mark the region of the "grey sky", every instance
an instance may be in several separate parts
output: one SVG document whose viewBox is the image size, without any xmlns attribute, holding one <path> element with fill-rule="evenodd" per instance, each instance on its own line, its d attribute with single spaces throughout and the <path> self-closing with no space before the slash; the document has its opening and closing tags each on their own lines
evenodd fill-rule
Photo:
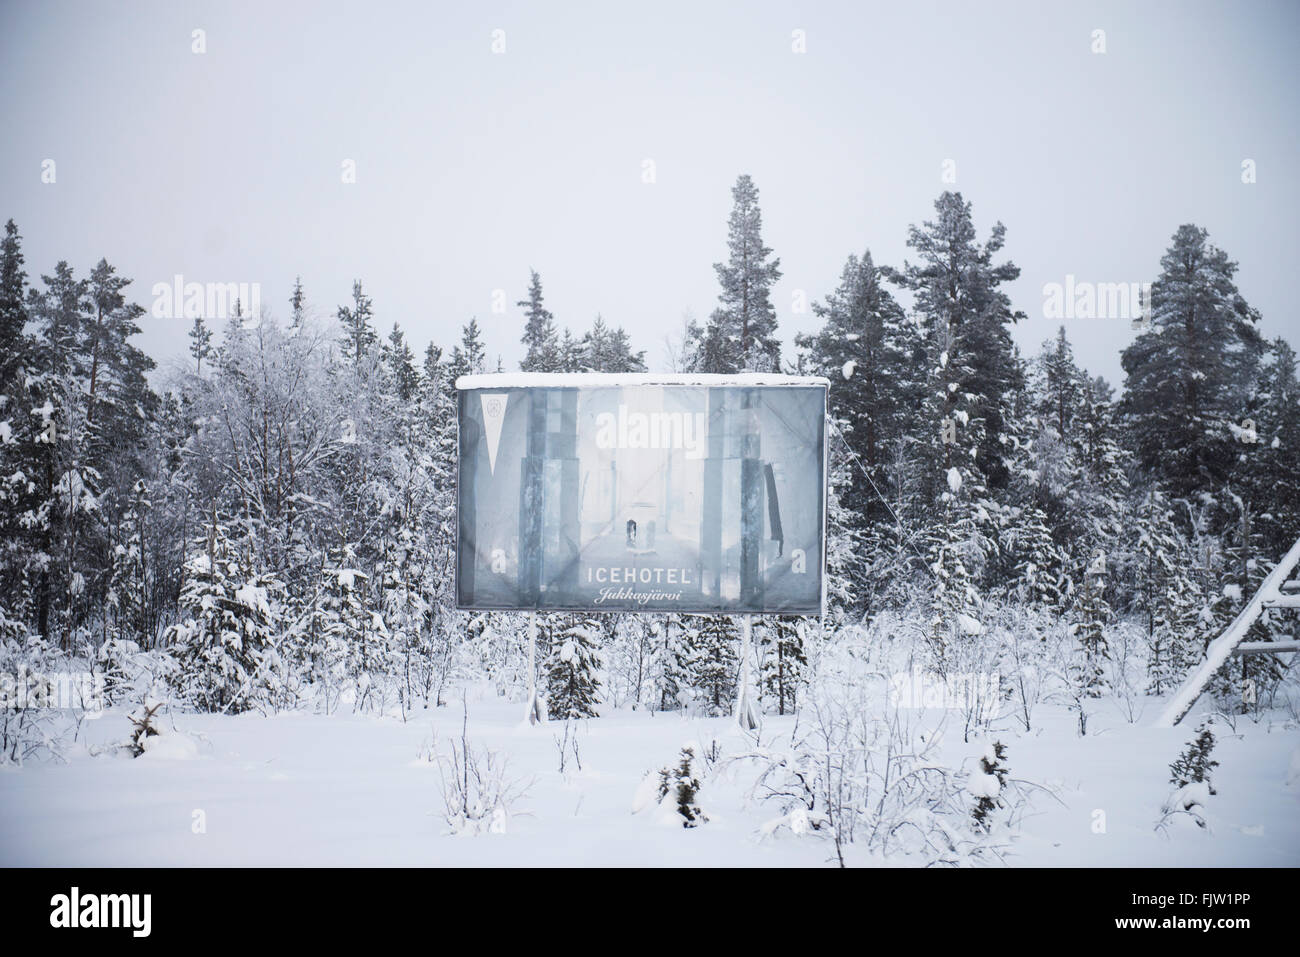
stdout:
<svg viewBox="0 0 1300 957">
<path fill-rule="evenodd" d="M 513 370 L 529 267 L 539 269 L 556 320 L 580 332 L 598 312 L 626 328 L 659 368 L 664 334 L 679 330 L 684 310 L 706 318 L 718 293 L 711 264 L 724 256 L 729 190 L 739 172 L 750 172 L 760 189 L 766 236 L 785 270 L 775 300 L 785 338 L 815 325 L 813 314 L 791 312 L 795 289 L 818 300 L 833 288 L 846 255 L 869 247 L 879 263 L 902 264 L 907 225 L 931 217 L 944 161 L 951 158 L 983 238 L 996 218 L 1008 225 L 1007 255 L 1023 268 L 1011 294 L 1029 317 L 1015 337 L 1030 352 L 1058 325 L 1042 317 L 1043 283 L 1149 281 L 1177 225 L 1196 221 L 1241 264 L 1239 287 L 1264 316 L 1264 332 L 1300 342 L 1294 294 L 1300 197 L 1296 61 L 1300 6 L 1295 3 L 963 3 L 337 4 L 333 3 L 5 3 L 0 9 L 3 141 L 0 145 L 0 217 L 18 220 L 33 278 L 66 257 L 82 275 L 102 255 L 135 281 L 136 299 L 148 308 L 155 281 L 261 282 L 263 303 L 283 319 L 293 276 L 300 273 L 315 311 L 331 315 L 361 277 L 384 332 L 398 320 L 419 350 L 431 338 L 448 345 L 473 314 Z M 1067 321 L 1081 361 L 1120 385 L 1119 351 L 1134 333 L 1125 319 Z M 146 318 L 143 346 L 158 357 L 182 352 L 188 321 Z M 205 29 L 207 53 L 191 53 L 191 30 Z M 41 183 L 42 160 L 56 160 L 57 182 Z M 1258 182 L 1242 184 L 1241 162 L 1256 161 Z M 1092 30 L 1105 29 L 1107 52 L 1091 53 Z M 356 160 L 357 183 L 341 183 L 343 160 Z M 506 291 L 507 314 L 492 313 L 493 290 Z M 807 53 L 792 53 L 793 30 L 805 30 Z M 655 162 L 656 183 L 641 182 L 644 159 Z M 491 52 L 496 29 L 505 31 L 506 53 Z"/>
</svg>

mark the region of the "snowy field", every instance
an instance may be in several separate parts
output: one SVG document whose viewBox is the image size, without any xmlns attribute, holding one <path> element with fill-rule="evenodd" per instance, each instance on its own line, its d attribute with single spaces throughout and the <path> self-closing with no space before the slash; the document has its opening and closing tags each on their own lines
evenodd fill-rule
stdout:
<svg viewBox="0 0 1300 957">
<path fill-rule="evenodd" d="M 698 802 L 710 820 L 692 830 L 654 805 L 633 814 L 647 772 L 672 762 L 683 744 L 694 741 L 725 756 L 755 747 L 730 719 L 615 710 L 575 726 L 581 767 L 559 772 L 558 723 L 531 728 L 519 722 L 522 707 L 485 687 L 468 692 L 468 738 L 508 758 L 508 778 L 532 781 L 498 834 L 452 835 L 444 818 L 439 767 L 425 759 L 435 732 L 441 749 L 461 733 L 461 701 L 411 720 L 345 715 L 224 716 L 181 714 L 166 718 L 167 733 L 141 758 L 89 752 L 129 736 L 126 714 L 115 710 L 82 725 L 78 741 L 67 749 L 68 761 L 0 769 L 0 865 L 390 865 L 819 866 L 834 863 L 833 844 L 817 834 L 760 834 L 779 809 L 753 796 L 754 762 L 718 762 L 703 782 Z M 1000 731 L 1012 775 L 1052 790 L 1034 792 L 1006 858 L 1008 865 L 1300 866 L 1300 730 L 1281 719 L 1216 724 L 1216 795 L 1208 800 L 1208 831 L 1185 823 L 1158 834 L 1154 826 L 1169 790 L 1167 767 L 1193 735 L 1195 724 L 1159 730 L 1099 712 L 1087 737 L 1079 738 L 1065 709 L 1044 707 L 1034 734 Z M 961 740 L 960 723 L 946 732 L 938 753 L 950 766 L 973 768 L 985 745 Z M 760 736 L 765 745 L 787 740 L 794 719 L 767 716 Z M 881 861 L 850 845 L 847 864 L 906 865 L 919 862 L 902 855 Z"/>
</svg>

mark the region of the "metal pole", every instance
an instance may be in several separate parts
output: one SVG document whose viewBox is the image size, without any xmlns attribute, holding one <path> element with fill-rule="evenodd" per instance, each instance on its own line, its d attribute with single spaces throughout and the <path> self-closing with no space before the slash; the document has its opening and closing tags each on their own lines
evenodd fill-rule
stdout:
<svg viewBox="0 0 1300 957">
<path fill-rule="evenodd" d="M 536 726 L 543 718 L 537 694 L 535 659 L 536 655 L 536 637 L 537 633 L 536 612 L 531 610 L 528 614 L 528 723 Z"/>
<path fill-rule="evenodd" d="M 742 729 L 748 731 L 756 729 L 759 725 L 757 709 L 753 706 L 750 696 L 750 679 L 749 668 L 752 639 L 752 615 L 746 614 L 742 616 L 740 689 L 737 698 L 736 719 Z"/>
</svg>

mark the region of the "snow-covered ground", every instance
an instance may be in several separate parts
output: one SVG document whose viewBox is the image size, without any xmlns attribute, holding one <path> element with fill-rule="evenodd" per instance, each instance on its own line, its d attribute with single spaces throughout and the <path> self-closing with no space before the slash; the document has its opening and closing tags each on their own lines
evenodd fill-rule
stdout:
<svg viewBox="0 0 1300 957">
<path fill-rule="evenodd" d="M 443 819 L 439 769 L 422 759 L 435 732 L 443 749 L 461 730 L 461 702 L 411 720 L 345 715 L 222 716 L 178 714 L 164 721 L 186 738 L 160 741 L 142 758 L 89 753 L 89 748 L 127 739 L 126 714 L 114 711 L 84 725 L 66 763 L 0 769 L 0 865 L 618 865 L 753 866 L 820 865 L 833 861 L 832 844 L 816 835 L 759 837 L 759 828 L 779 812 L 748 795 L 755 771 L 736 763 L 705 781 L 699 798 L 709 822 L 687 830 L 655 811 L 631 812 L 645 773 L 671 763 L 688 740 L 736 753 L 751 746 L 730 720 L 615 710 L 578 726 L 581 770 L 558 771 L 557 724 L 533 728 L 519 724 L 522 707 L 482 688 L 468 693 L 469 738 L 508 757 L 510 777 L 533 780 L 502 832 L 454 837 Z M 1241 718 L 1235 729 L 1216 723 L 1216 795 L 1208 800 L 1208 832 L 1187 823 L 1160 834 L 1153 828 L 1169 792 L 1168 766 L 1194 735 L 1194 718 L 1171 730 L 1097 716 L 1087 738 L 1078 738 L 1068 712 L 1044 707 L 1036 733 L 1000 732 L 1012 776 L 1047 786 L 1056 794 L 1035 796 L 1007 862 L 1022 865 L 1300 865 L 1300 731 L 1276 718 L 1270 726 Z M 944 762 L 970 768 L 985 748 L 950 730 L 940 749 Z M 793 719 L 767 716 L 762 739 L 778 740 Z M 849 852 L 848 863 L 881 863 Z"/>
</svg>

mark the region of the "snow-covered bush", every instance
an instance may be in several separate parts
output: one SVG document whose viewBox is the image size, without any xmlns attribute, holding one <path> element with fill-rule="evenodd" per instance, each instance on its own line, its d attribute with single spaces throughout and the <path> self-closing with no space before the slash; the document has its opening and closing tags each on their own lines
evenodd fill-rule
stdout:
<svg viewBox="0 0 1300 957">
<path fill-rule="evenodd" d="M 1068 637 L 1065 627 L 1053 613 L 1008 604 L 999 610 L 996 626 L 1004 630 L 1004 680 L 1010 691 L 1010 705 L 1016 719 L 1026 731 L 1032 730 L 1035 709 L 1049 697 L 1055 687 L 1052 664 L 1055 649 Z"/>
<path fill-rule="evenodd" d="M 795 727 L 783 742 L 728 759 L 730 764 L 756 759 L 760 768 L 752 794 L 778 806 L 781 814 L 762 828 L 767 836 L 782 830 L 825 837 L 833 844 L 836 860 L 843 866 L 851 845 L 881 857 L 907 856 L 925 864 L 955 865 L 1001 858 L 1023 800 L 1015 782 L 1007 782 L 1006 792 L 992 796 L 980 780 L 970 791 L 971 772 L 938 763 L 936 754 L 946 719 L 924 723 L 920 711 L 902 711 L 883 693 L 883 676 L 861 667 L 862 651 L 848 644 L 822 654 Z M 972 799 L 983 795 L 1000 802 L 998 819 L 978 828 L 972 817 Z"/>
<path fill-rule="evenodd" d="M 96 649 L 93 664 L 96 675 L 103 681 L 104 706 L 115 705 L 140 693 L 139 685 L 144 685 L 146 690 L 161 667 L 166 667 L 161 654 L 144 652 L 136 642 L 116 635 L 109 635 Z"/>
<path fill-rule="evenodd" d="M 1130 724 L 1137 723 L 1145 711 L 1148 681 L 1141 653 L 1147 638 L 1133 622 L 1120 622 L 1108 630 L 1107 644 L 1111 653 L 1109 682 L 1113 698 L 1124 717 Z"/>
<path fill-rule="evenodd" d="M 567 779 L 570 760 L 580 772 L 582 768 L 581 754 L 578 741 L 579 722 L 567 717 L 563 723 L 563 729 L 562 734 L 552 735 L 557 749 L 559 773 Z"/>
<path fill-rule="evenodd" d="M 527 796 L 532 781 L 510 776 L 508 759 L 504 754 L 472 743 L 468 737 L 466 715 L 459 740 L 451 739 L 445 752 L 438 747 L 436 737 L 430 747 L 429 756 L 437 765 L 440 771 L 444 819 L 454 835 L 475 835 L 485 833 L 505 833 L 516 803 Z"/>
<path fill-rule="evenodd" d="M 146 751 L 146 739 L 159 735 L 159 729 L 155 723 L 156 714 L 162 706 L 162 702 L 152 701 L 146 697 L 137 709 L 129 717 L 133 731 L 126 746 L 132 755 L 137 757 Z"/>
<path fill-rule="evenodd" d="M 0 607 L 0 764 L 22 764 L 27 760 L 61 759 L 65 724 L 58 711 L 51 707 L 51 676 L 59 670 L 60 656 L 50 645 L 38 637 L 27 633 L 26 628 L 9 618 Z"/>
<path fill-rule="evenodd" d="M 635 710 L 646 706 L 655 707 L 661 705 L 655 690 L 663 684 L 665 652 L 665 624 L 654 616 L 618 616 L 615 621 L 611 639 L 604 650 L 606 687 L 609 701 L 616 708 L 627 705 Z"/>
<path fill-rule="evenodd" d="M 981 626 L 961 640 L 950 645 L 946 656 L 948 683 L 954 692 L 955 704 L 962 718 L 963 740 L 968 741 L 987 732 L 994 722 L 1003 716 L 1008 689 L 1002 680 L 1003 664 L 1007 654 L 1006 633 L 1001 629 Z"/>
</svg>

